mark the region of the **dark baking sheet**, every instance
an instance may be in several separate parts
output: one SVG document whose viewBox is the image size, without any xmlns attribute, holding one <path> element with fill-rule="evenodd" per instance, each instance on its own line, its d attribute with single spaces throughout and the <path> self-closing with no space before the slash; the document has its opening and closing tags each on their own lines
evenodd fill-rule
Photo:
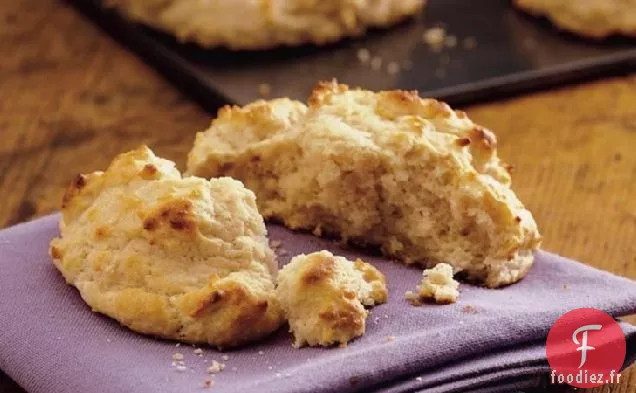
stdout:
<svg viewBox="0 0 636 393">
<path fill-rule="evenodd" d="M 431 0 L 422 15 L 393 29 L 373 31 L 364 38 L 348 40 L 324 47 L 307 46 L 259 52 L 234 52 L 219 49 L 206 50 L 191 44 L 180 44 L 168 35 L 124 20 L 112 11 L 105 11 L 99 5 L 99 0 L 72 0 L 75 5 L 111 34 L 137 52 L 178 86 L 210 110 L 228 102 L 244 104 L 260 97 L 258 86 L 264 83 L 271 86 L 271 96 L 284 96 L 304 100 L 317 80 L 336 78 L 341 82 L 371 89 L 418 89 L 422 96 L 436 97 L 455 105 L 491 99 L 572 81 L 636 69 L 636 40 L 615 38 L 601 42 L 590 42 L 556 30 L 545 20 L 527 16 L 513 9 L 508 0 Z M 457 37 L 458 45 L 436 53 L 423 42 L 422 35 L 427 28 L 443 25 L 448 33 Z M 382 70 L 375 70 L 359 61 L 357 54 L 362 47 L 382 59 Z M 461 43 L 468 37 L 474 37 L 478 45 L 473 49 L 466 49 Z M 394 62 L 404 69 L 392 76 L 387 70 L 388 62 Z"/>
</svg>

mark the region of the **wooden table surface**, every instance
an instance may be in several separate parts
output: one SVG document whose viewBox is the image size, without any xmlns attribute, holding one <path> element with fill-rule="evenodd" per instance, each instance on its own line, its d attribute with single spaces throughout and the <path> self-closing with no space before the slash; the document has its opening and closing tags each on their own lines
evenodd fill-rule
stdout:
<svg viewBox="0 0 636 393">
<path fill-rule="evenodd" d="M 0 1 L 0 196 L 0 229 L 51 212 L 58 208 L 63 190 L 74 174 L 104 168 L 115 155 L 144 143 L 150 146 L 160 155 L 176 161 L 183 169 L 186 155 L 193 142 L 194 132 L 205 128 L 211 117 L 179 93 L 134 55 L 113 41 L 65 3 L 55 0 Z M 464 108 L 474 120 L 494 130 L 500 139 L 500 155 L 515 166 L 514 189 L 534 214 L 544 236 L 544 248 L 636 280 L 636 73 L 534 94 L 505 101 Z M 593 392 L 634 392 L 636 388 L 636 367 L 624 374 L 621 385 L 598 388 Z M 23 392 L 8 377 L 0 373 L 0 392 L 14 393 Z"/>
</svg>

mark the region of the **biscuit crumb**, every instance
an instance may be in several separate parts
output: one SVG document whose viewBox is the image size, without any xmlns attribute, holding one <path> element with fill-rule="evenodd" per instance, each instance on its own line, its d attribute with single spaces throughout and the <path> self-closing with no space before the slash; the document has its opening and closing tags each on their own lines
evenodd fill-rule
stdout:
<svg viewBox="0 0 636 393">
<path fill-rule="evenodd" d="M 181 343 L 177 343 L 176 342 L 175 347 L 177 347 L 177 348 L 181 346 Z"/>
<path fill-rule="evenodd" d="M 381 69 L 382 65 L 382 58 L 375 56 L 377 57 L 373 57 L 371 61 L 371 68 L 376 71 Z"/>
<path fill-rule="evenodd" d="M 457 37 L 453 35 L 447 35 L 444 40 L 444 44 L 449 48 L 454 48 L 457 44 Z"/>
<path fill-rule="evenodd" d="M 225 369 L 225 365 L 226 364 L 222 363 L 217 362 L 219 361 L 213 360 L 211 365 L 207 368 L 207 373 L 210 374 L 215 374 L 220 372 L 224 370 Z"/>
<path fill-rule="evenodd" d="M 357 51 L 357 57 L 361 64 L 367 64 L 369 61 L 371 57 L 370 51 L 369 50 L 365 48 L 362 48 Z"/>
<path fill-rule="evenodd" d="M 184 355 L 181 353 L 177 352 L 173 354 L 172 357 L 173 360 L 178 360 L 176 361 L 182 360 L 184 359 Z"/>
<path fill-rule="evenodd" d="M 469 304 L 463 306 L 462 311 L 466 313 L 477 313 L 477 309 L 473 306 Z"/>
<path fill-rule="evenodd" d="M 462 45 L 464 49 L 471 50 L 477 47 L 477 41 L 475 37 L 469 36 L 470 37 L 465 37 L 462 41 Z"/>
<path fill-rule="evenodd" d="M 175 368 L 176 371 L 179 372 L 185 372 L 187 369 L 187 367 L 183 365 L 177 365 Z"/>
<path fill-rule="evenodd" d="M 216 382 L 210 379 L 206 379 L 205 381 L 204 379 L 203 387 L 206 389 L 208 389 L 214 386 L 215 383 Z"/>
<path fill-rule="evenodd" d="M 222 360 L 227 361 L 229 360 L 229 356 L 227 355 L 222 355 Z"/>
<path fill-rule="evenodd" d="M 443 263 L 438 263 L 434 268 L 424 270 L 422 274 L 423 276 L 421 283 L 417 288 L 417 292 L 409 291 L 405 293 L 405 297 L 412 305 L 420 305 L 423 301 L 432 300 L 439 304 L 446 304 L 455 303 L 459 295 L 458 287 L 459 283 L 453 279 L 453 268 L 449 264 Z"/>
<path fill-rule="evenodd" d="M 272 90 L 271 85 L 270 85 L 266 83 L 263 83 L 258 85 L 258 92 L 261 97 L 266 97 L 270 96 Z"/>
<path fill-rule="evenodd" d="M 279 248 L 281 247 L 282 243 L 282 241 L 278 240 L 271 240 L 270 243 L 270 247 L 274 249 Z"/>
<path fill-rule="evenodd" d="M 394 341 L 396 338 L 396 336 L 392 335 L 388 335 L 390 336 L 386 336 L 384 340 L 387 341 Z"/>
<path fill-rule="evenodd" d="M 203 354 L 203 350 L 199 348 L 195 348 L 197 349 L 193 349 L 195 350 L 193 351 L 195 355 L 202 356 Z"/>
<path fill-rule="evenodd" d="M 432 48 L 442 49 L 445 41 L 446 31 L 441 27 L 434 27 L 426 30 L 423 34 L 422 38 L 424 43 L 428 45 Z"/>
<path fill-rule="evenodd" d="M 262 355 L 260 356 L 264 355 L 264 352 L 263 351 L 258 351 L 258 355 Z"/>
<path fill-rule="evenodd" d="M 416 377 L 416 380 L 419 382 L 423 381 L 423 378 L 421 377 Z"/>
<path fill-rule="evenodd" d="M 387 67 L 387 72 L 391 75 L 395 75 L 399 73 L 400 71 L 400 65 L 395 62 L 390 62 Z"/>
</svg>

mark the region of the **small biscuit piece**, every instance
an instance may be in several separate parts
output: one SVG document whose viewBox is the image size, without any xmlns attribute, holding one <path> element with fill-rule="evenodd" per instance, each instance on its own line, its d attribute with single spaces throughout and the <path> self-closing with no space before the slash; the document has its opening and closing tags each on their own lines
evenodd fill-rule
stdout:
<svg viewBox="0 0 636 393">
<path fill-rule="evenodd" d="M 290 330 L 294 336 L 294 347 L 300 347 L 306 344 L 312 346 L 320 345 L 328 346 L 338 343 L 343 345 L 352 339 L 364 334 L 368 312 L 364 307 L 386 302 L 388 294 L 383 274 L 371 265 L 359 259 L 354 262 L 334 255 L 327 251 L 321 251 L 306 255 L 302 254 L 293 258 L 279 273 L 276 294 L 289 322 Z"/>
<path fill-rule="evenodd" d="M 237 181 L 229 178 L 207 180 L 194 177 L 182 178 L 172 162 L 158 158 L 146 146 L 116 157 L 106 171 L 78 176 L 68 189 L 64 197 L 60 226 L 61 236 L 52 240 L 49 251 L 53 261 L 68 283 L 76 287 L 87 304 L 95 311 L 108 315 L 134 331 L 191 343 L 203 343 L 221 347 L 235 346 L 255 340 L 276 330 L 282 323 L 282 311 L 275 299 L 274 284 L 277 267 L 272 250 L 268 246 L 264 222 L 257 209 L 254 194 Z"/>
<path fill-rule="evenodd" d="M 345 37 L 362 35 L 370 27 L 387 27 L 419 12 L 425 4 L 424 0 L 238 0 L 105 0 L 104 5 L 116 8 L 131 19 L 158 28 L 175 35 L 179 40 L 195 42 L 204 47 L 214 47 L 221 46 L 239 50 L 265 49 L 280 46 L 292 46 L 310 43 L 321 45 L 333 42 Z"/>
<path fill-rule="evenodd" d="M 614 35 L 623 35 L 636 37 L 636 0 L 514 0 L 515 5 L 526 12 L 534 15 L 547 17 L 558 27 L 573 33 L 590 38 L 599 39 Z"/>
<path fill-rule="evenodd" d="M 424 270 L 421 284 L 417 288 L 417 292 L 406 292 L 405 297 L 414 304 L 421 304 L 422 301 L 433 300 L 439 304 L 446 304 L 455 303 L 459 295 L 458 287 L 459 283 L 453 279 L 453 268 L 449 264 L 443 263 L 439 263 L 434 268 Z"/>
<path fill-rule="evenodd" d="M 508 168 L 496 155 L 496 138 L 492 132 L 474 123 L 462 111 L 455 112 L 445 104 L 432 99 L 421 99 L 416 92 L 396 91 L 371 92 L 333 83 L 321 83 L 314 89 L 308 105 L 287 99 L 255 102 L 244 107 L 224 107 L 206 132 L 199 133 L 188 158 L 188 172 L 205 177 L 225 175 L 241 180 L 256 193 L 260 211 L 267 218 L 281 221 L 292 229 L 313 230 L 315 234 L 332 234 L 354 243 L 380 246 L 384 254 L 407 262 L 432 266 L 437 262 L 447 262 L 465 273 L 468 279 L 494 287 L 516 282 L 530 269 L 540 238 L 535 221 L 511 189 Z"/>
</svg>

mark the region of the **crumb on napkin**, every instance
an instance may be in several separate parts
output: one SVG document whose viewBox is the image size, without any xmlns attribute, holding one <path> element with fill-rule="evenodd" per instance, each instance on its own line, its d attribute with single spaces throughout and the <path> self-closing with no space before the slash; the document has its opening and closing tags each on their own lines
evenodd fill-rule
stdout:
<svg viewBox="0 0 636 393">
<path fill-rule="evenodd" d="M 434 268 L 424 270 L 421 284 L 417 287 L 417 291 L 407 291 L 404 296 L 412 305 L 420 305 L 426 301 L 434 301 L 439 304 L 446 304 L 455 303 L 459 295 L 458 287 L 459 283 L 453 279 L 453 268 L 449 264 L 443 263 L 438 263 Z"/>
</svg>

